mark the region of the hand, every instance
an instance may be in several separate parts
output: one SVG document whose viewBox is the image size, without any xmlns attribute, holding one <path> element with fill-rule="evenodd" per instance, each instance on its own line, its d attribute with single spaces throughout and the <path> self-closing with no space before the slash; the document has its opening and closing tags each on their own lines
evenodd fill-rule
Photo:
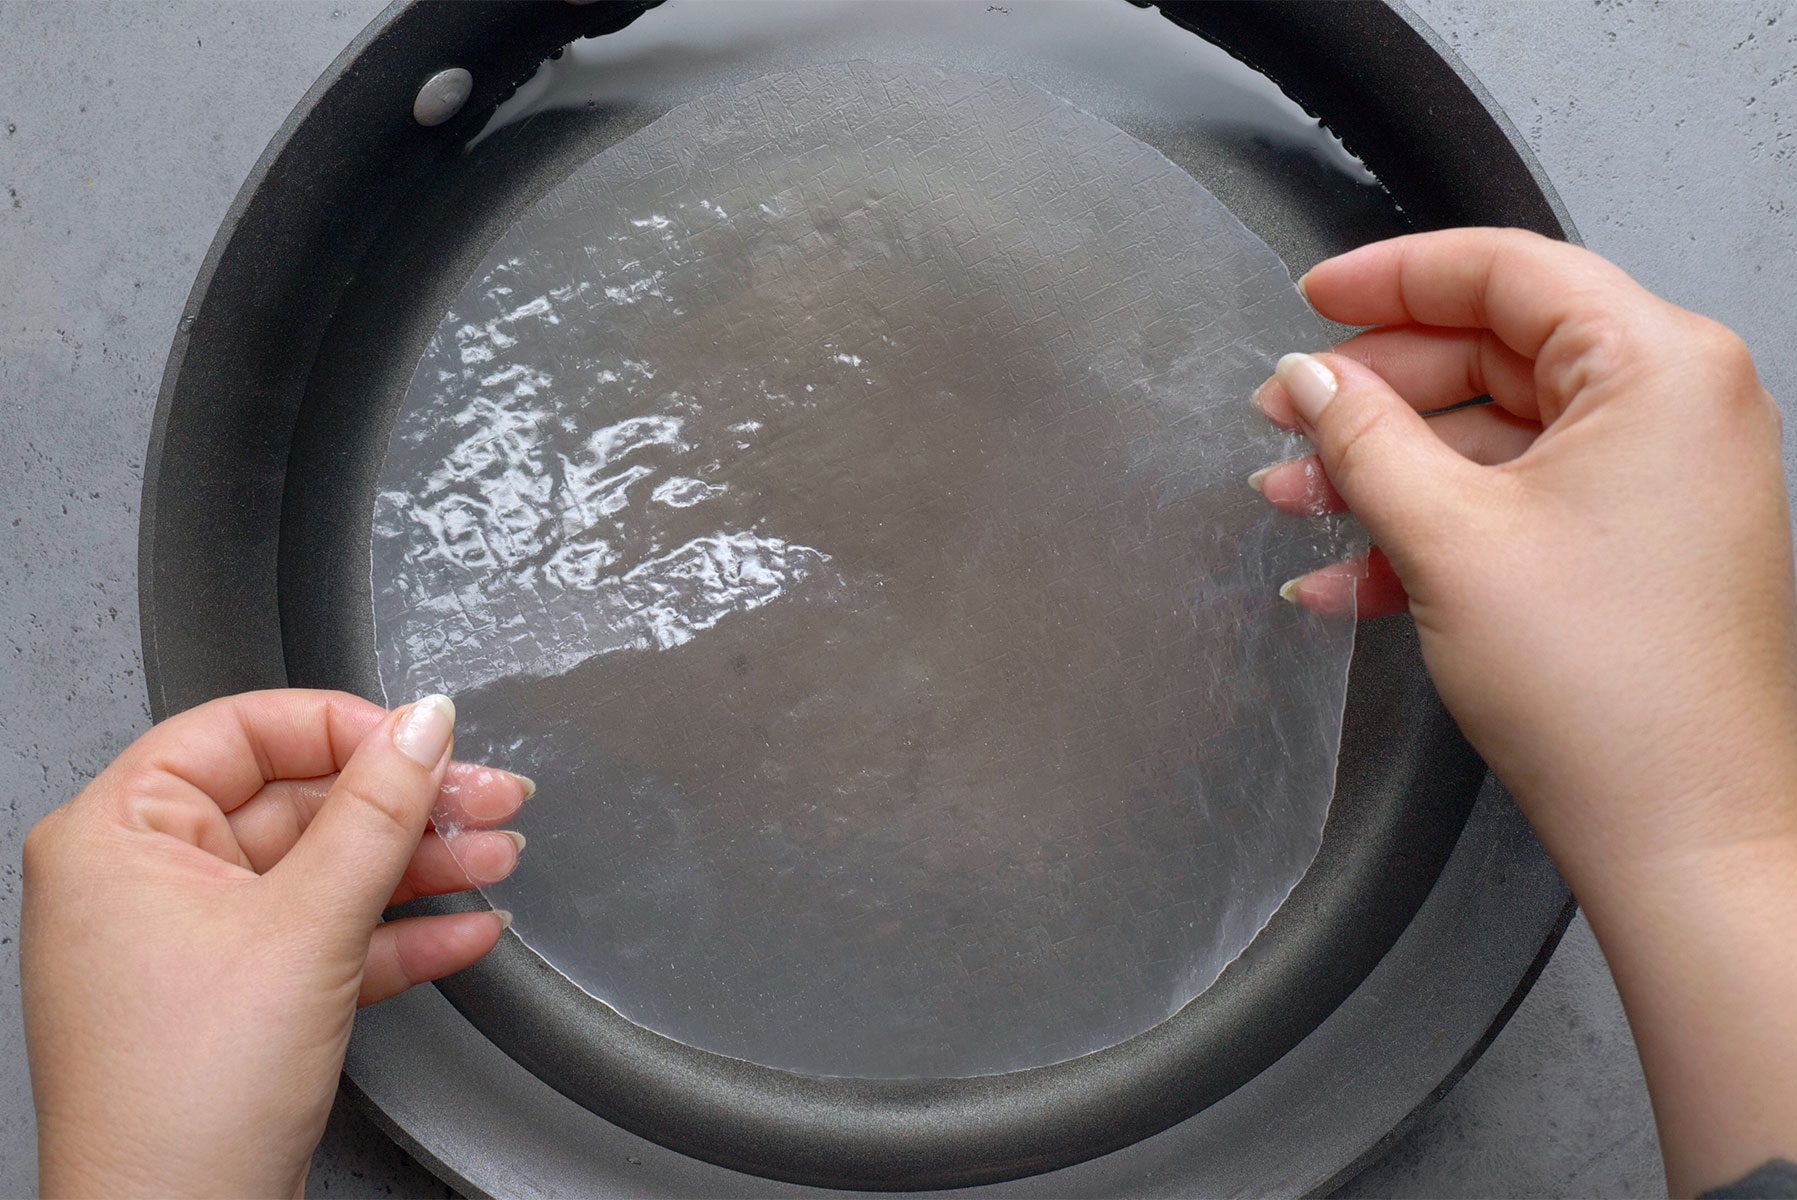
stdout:
<svg viewBox="0 0 1797 1200">
<path fill-rule="evenodd" d="M 1287 586 L 1295 602 L 1323 610 L 1413 614 L 1430 675 L 1469 739 L 1513 792 L 1587 910 L 1616 974 L 1643 1054 L 1674 1190 L 1718 1186 L 1797 1146 L 1797 740 L 1797 605 L 1778 413 L 1740 340 L 1721 326 L 1659 300 L 1595 254 L 1518 231 L 1465 229 L 1410 236 L 1365 247 L 1319 265 L 1301 283 L 1317 311 L 1345 324 L 1375 326 L 1326 354 L 1288 356 L 1258 398 L 1272 419 L 1308 434 L 1320 455 L 1258 473 L 1254 482 L 1277 507 L 1299 513 L 1352 508 L 1380 548 L 1363 563 L 1326 569 Z M 1486 394 L 1493 403 L 1423 417 Z"/>
<path fill-rule="evenodd" d="M 26 840 L 21 965 L 26 1031 L 38 1117 L 42 1191 L 53 1195 L 297 1195 L 332 1103 L 356 1008 L 468 966 L 496 945 L 504 915 L 482 912 L 381 922 L 382 909 L 410 898 L 466 889 L 471 881 L 426 822 L 439 793 L 476 827 L 510 817 L 529 791 L 529 782 L 500 771 L 450 763 L 454 707 L 439 696 L 390 713 L 353 696 L 277 690 L 221 699 L 167 720 L 139 739 L 76 798 L 41 821 Z M 513 835 L 492 831 L 466 835 L 457 850 L 483 883 L 509 875 L 520 847 Z"/>
</svg>

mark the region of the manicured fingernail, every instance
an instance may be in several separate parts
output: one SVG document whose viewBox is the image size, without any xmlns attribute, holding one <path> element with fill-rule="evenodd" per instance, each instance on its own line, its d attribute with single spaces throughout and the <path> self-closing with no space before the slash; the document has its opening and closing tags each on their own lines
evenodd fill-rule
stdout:
<svg viewBox="0 0 1797 1200">
<path fill-rule="evenodd" d="M 1252 472 L 1247 479 L 1248 485 L 1257 492 L 1264 494 L 1264 482 L 1267 477 L 1274 469 L 1274 465 L 1269 465 Z"/>
<path fill-rule="evenodd" d="M 416 701 L 400 720 L 393 734 L 394 745 L 405 755 L 421 765 L 434 768 L 448 748 L 453 733 L 455 718 L 455 705 L 446 695 L 434 694 Z"/>
<path fill-rule="evenodd" d="M 521 833 L 509 830 L 500 830 L 501 834 L 512 841 L 518 852 L 522 852 L 526 845 L 526 837 Z"/>
<path fill-rule="evenodd" d="M 1324 410 L 1337 394 L 1338 382 L 1334 374 L 1318 359 L 1305 353 L 1291 353 L 1282 357 L 1276 366 L 1275 375 L 1290 397 L 1299 416 L 1307 423 L 1314 426 Z"/>
<path fill-rule="evenodd" d="M 513 923 L 513 915 L 510 910 L 494 909 L 493 914 L 499 919 L 500 925 L 502 931 L 511 927 Z"/>
<path fill-rule="evenodd" d="M 529 799 L 537 792 L 537 784 L 529 777 L 513 772 L 508 772 L 521 786 L 524 799 Z"/>
<path fill-rule="evenodd" d="M 1297 604 L 1297 591 L 1304 577 L 1298 577 L 1287 582 L 1278 589 L 1278 595 L 1284 600 L 1291 603 Z"/>
</svg>

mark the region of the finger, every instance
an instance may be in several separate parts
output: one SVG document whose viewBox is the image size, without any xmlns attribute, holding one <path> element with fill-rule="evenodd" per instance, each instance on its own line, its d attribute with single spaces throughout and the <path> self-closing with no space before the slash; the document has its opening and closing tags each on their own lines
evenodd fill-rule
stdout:
<svg viewBox="0 0 1797 1200">
<path fill-rule="evenodd" d="M 1412 326 L 1375 329 L 1345 340 L 1333 351 L 1366 365 L 1417 411 L 1430 414 L 1487 395 L 1509 412 L 1535 421 L 1539 417 L 1533 362 L 1512 350 L 1489 331 Z M 1295 428 L 1298 422 L 1289 397 L 1275 377 L 1266 383 L 1256 397 L 1271 419 L 1284 428 Z"/>
<path fill-rule="evenodd" d="M 325 801 L 292 849 L 266 875 L 305 894 L 311 907 L 334 911 L 351 928 L 373 923 L 398 885 L 420 842 L 446 769 L 453 739 L 454 707 L 446 696 L 430 696 L 398 710 L 365 739 L 340 772 Z"/>
<path fill-rule="evenodd" d="M 1426 417 L 1427 427 L 1446 445 L 1473 463 L 1484 466 L 1493 466 L 1512 461 L 1528 450 L 1540 436 L 1542 428 L 1537 422 L 1517 416 L 1494 404 L 1483 404 Z"/>
<path fill-rule="evenodd" d="M 1551 336 L 1564 325 L 1590 314 L 1613 316 L 1658 302 L 1624 272 L 1590 251 L 1519 229 L 1465 228 L 1409 235 L 1367 245 L 1317 265 L 1298 284 L 1320 314 L 1349 325 L 1421 325 L 1490 329 L 1515 353 L 1536 360 Z"/>
<path fill-rule="evenodd" d="M 461 834 L 449 841 L 431 830 L 425 834 L 393 895 L 388 898 L 387 908 L 419 897 L 449 894 L 499 882 L 509 876 L 515 868 L 525 844 L 523 835 L 510 831 L 484 831 Z"/>
<path fill-rule="evenodd" d="M 536 785 L 530 778 L 497 768 L 476 764 L 452 762 L 440 792 L 433 816 L 461 827 L 490 827 L 513 816 L 525 800 L 536 794 Z"/>
<path fill-rule="evenodd" d="M 283 780 L 271 782 L 228 814 L 228 823 L 251 868 L 259 873 L 266 873 L 290 850 L 324 802 L 337 778 L 336 773 L 309 780 Z"/>
<path fill-rule="evenodd" d="M 1529 448 L 1540 434 L 1540 426 L 1489 404 L 1455 410 L 1426 418 L 1429 428 L 1449 447 L 1476 464 L 1491 465 L 1512 461 Z M 1346 511 L 1348 507 L 1315 454 L 1266 466 L 1250 475 L 1248 482 L 1276 508 L 1293 515 L 1318 516 Z"/>
<path fill-rule="evenodd" d="M 163 721 L 132 744 L 84 791 L 82 803 L 103 806 L 109 819 L 186 842 L 238 867 L 250 867 L 225 817 L 274 777 L 327 774 L 351 751 L 364 730 L 383 715 L 379 708 L 345 693 L 283 690 L 224 697 Z"/>
<path fill-rule="evenodd" d="M 267 782 L 279 779 L 307 779 L 338 772 L 367 734 L 386 716 L 381 707 L 346 693 L 283 688 L 223 697 L 164 720 L 132 745 L 108 771 L 154 771 L 180 781 L 227 813 L 257 793 Z"/>
<path fill-rule="evenodd" d="M 229 825 L 251 868 L 265 873 L 294 845 L 325 801 L 337 777 L 333 774 L 314 779 L 273 781 L 228 814 Z M 462 829 L 486 829 L 513 816 L 535 788 L 530 780 L 504 771 L 475 764 L 452 762 L 432 810 L 433 818 Z"/>
<path fill-rule="evenodd" d="M 1366 367 L 1341 355 L 1287 354 L 1278 364 L 1277 375 L 1295 404 L 1305 433 L 1313 440 L 1331 483 L 1380 545 L 1397 558 L 1400 568 L 1410 552 L 1421 553 L 1448 533 L 1462 507 L 1478 503 L 1488 484 L 1485 472 L 1437 437 L 1427 422 Z"/>
<path fill-rule="evenodd" d="M 522 835 L 506 831 L 473 831 L 457 835 L 454 855 L 436 831 L 426 831 L 388 905 L 397 904 L 421 896 L 445 894 L 504 880 L 515 867 L 524 842 Z M 266 786 L 262 792 L 229 815 L 229 823 L 250 869 L 262 874 L 268 871 L 291 849 L 326 799 L 337 777 L 328 776 L 312 781 L 277 781 Z"/>
<path fill-rule="evenodd" d="M 1300 516 L 1318 516 L 1346 511 L 1347 505 L 1328 478 L 1319 457 L 1313 454 L 1263 467 L 1249 476 L 1249 485 L 1261 493 L 1277 510 Z"/>
<path fill-rule="evenodd" d="M 1280 591 L 1280 595 L 1301 607 L 1329 616 L 1357 615 L 1362 620 L 1408 612 L 1409 597 L 1385 554 L 1375 547 L 1366 556 L 1343 563 L 1332 564 L 1287 583 Z"/>
<path fill-rule="evenodd" d="M 509 914 L 497 912 L 474 912 L 404 919 L 383 923 L 375 930 L 370 942 L 358 1002 L 362 1007 L 399 994 L 415 984 L 432 981 L 472 965 L 492 950 L 509 921 Z"/>
</svg>

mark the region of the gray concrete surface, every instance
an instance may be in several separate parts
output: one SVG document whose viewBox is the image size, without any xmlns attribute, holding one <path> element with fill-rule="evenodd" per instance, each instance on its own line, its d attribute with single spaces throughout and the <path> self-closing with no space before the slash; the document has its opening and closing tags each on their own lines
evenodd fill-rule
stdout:
<svg viewBox="0 0 1797 1200">
<path fill-rule="evenodd" d="M 380 5 L 378 0 L 85 4 L 0 0 L 0 359 L 0 827 L 0 1196 L 31 1194 L 36 1172 L 16 976 L 20 841 L 33 819 L 69 796 L 147 723 L 136 632 L 135 527 L 144 449 L 163 356 L 194 271 L 236 187 L 296 99 Z M 1503 4 L 1424 0 L 1418 7 L 1482 78 L 1546 165 L 1589 243 L 1671 298 L 1729 322 L 1749 340 L 1773 393 L 1797 406 L 1797 223 L 1797 4 L 1784 0 L 1702 3 Z M 1614 990 L 1588 929 L 1580 921 L 1506 1031 L 1455 1091 L 1345 1193 L 1358 1196 L 1642 1196 L 1663 1194 L 1646 1098 Z M 445 1195 L 445 1189 L 356 1114 L 340 1110 L 325 1137 L 309 1187 L 314 1195 Z"/>
</svg>

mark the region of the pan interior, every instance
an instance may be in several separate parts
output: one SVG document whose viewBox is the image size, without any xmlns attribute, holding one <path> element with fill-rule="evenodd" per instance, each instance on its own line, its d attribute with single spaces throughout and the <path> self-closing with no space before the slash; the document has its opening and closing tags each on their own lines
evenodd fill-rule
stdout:
<svg viewBox="0 0 1797 1200">
<path fill-rule="evenodd" d="M 675 77 L 707 90 L 729 85 L 756 54 L 755 74 L 876 55 L 881 46 L 853 46 L 855 21 L 911 61 L 1027 78 L 1160 150 L 1220 198 L 1297 273 L 1324 255 L 1409 225 L 1516 224 L 1563 236 L 1551 192 L 1450 63 L 1393 8 L 1167 4 L 1167 14 L 1123 9 L 1117 29 L 1159 28 L 1168 56 L 1134 41 L 1108 81 L 1081 70 L 1111 26 L 1066 20 L 1064 5 L 900 6 L 801 5 L 833 39 L 819 45 L 796 19 L 761 37 L 741 26 L 782 5 L 706 7 L 680 0 L 641 18 L 655 54 L 617 55 L 611 76 L 641 88 L 529 111 L 459 155 L 506 94 L 558 45 L 638 19 L 640 7 L 475 3 L 394 8 L 303 104 L 228 217 L 175 342 L 147 467 L 143 551 L 145 656 L 152 706 L 159 717 L 227 691 L 294 683 L 378 694 L 367 564 L 375 484 L 395 411 L 441 317 L 508 225 L 589 157 L 674 104 L 656 88 Z M 1028 1075 L 926 1082 L 806 1079 L 683 1047 L 629 1023 L 548 968 L 513 936 L 478 966 L 367 1014 L 351 1052 L 350 1076 L 429 1160 L 474 1192 L 641 1190 L 647 1170 L 670 1195 L 758 1190 L 722 1167 L 834 1187 L 941 1187 L 1015 1177 L 1103 1156 L 1042 1181 L 1036 1192 L 1128 1192 L 1155 1178 L 1194 1194 L 1319 1186 L 1424 1093 L 1503 1003 L 1563 895 L 1526 832 L 1494 842 L 1490 820 L 1462 827 L 1482 769 L 1432 697 L 1408 625 L 1379 621 L 1358 630 L 1336 800 L 1316 861 L 1264 932 L 1200 999 L 1142 1038 Z M 1195 28 L 1260 65 L 1364 152 L 1405 207 L 1312 154 L 1198 101 L 1216 80 L 1257 77 L 1186 30 Z M 467 112 L 444 128 L 418 130 L 409 118 L 417 82 L 449 63 L 471 68 L 477 89 Z M 1359 1132 L 1317 1138 L 1317 1077 L 1364 1071 Z M 1379 1067 L 1420 1021 L 1429 1053 Z M 705 23 L 756 39 L 734 54 L 705 35 Z M 1505 920 L 1480 925 L 1473 954 L 1460 916 L 1502 910 Z M 416 901 L 410 912 L 452 911 L 478 898 Z M 1395 942 L 1410 966 L 1367 974 Z M 446 1107 L 444 1080 L 477 1084 Z M 1304 112 L 1286 103 L 1283 128 L 1303 128 Z"/>
<path fill-rule="evenodd" d="M 1275 514 L 1244 485 L 1250 470 L 1301 451 L 1248 401 L 1279 353 L 1325 340 L 1280 259 L 1183 170 L 1115 127 L 1017 78 L 866 60 L 765 75 L 681 105 L 580 166 L 504 233 L 453 303 L 413 375 L 380 472 L 372 545 L 377 660 L 389 699 L 450 690 L 462 705 L 461 752 L 531 773 L 543 789 L 517 822 L 530 844 L 514 877 L 486 890 L 528 946 L 589 993 L 645 1027 L 715 1053 L 809 1075 L 960 1077 L 1022 1070 L 1101 1050 L 1156 1026 L 1206 989 L 1264 925 L 1315 856 L 1332 789 L 1353 622 L 1306 614 L 1277 598 L 1280 583 L 1349 549 L 1340 523 Z"/>
</svg>

